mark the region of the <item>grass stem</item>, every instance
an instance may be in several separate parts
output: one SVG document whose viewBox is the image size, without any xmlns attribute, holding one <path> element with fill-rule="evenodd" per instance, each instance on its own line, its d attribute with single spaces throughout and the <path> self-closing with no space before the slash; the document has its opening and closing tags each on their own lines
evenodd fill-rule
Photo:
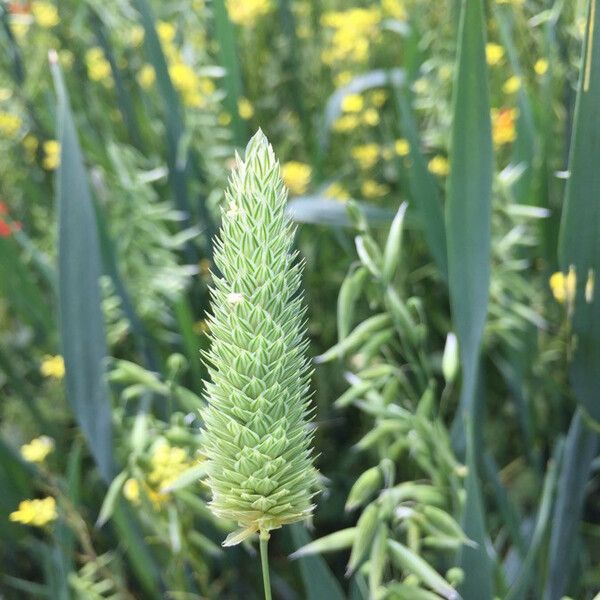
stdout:
<svg viewBox="0 0 600 600">
<path fill-rule="evenodd" d="M 265 600 L 272 600 L 272 599 L 269 570 L 268 551 L 268 547 L 269 534 L 260 532 L 260 548 L 262 572 L 265 596 Z"/>
</svg>

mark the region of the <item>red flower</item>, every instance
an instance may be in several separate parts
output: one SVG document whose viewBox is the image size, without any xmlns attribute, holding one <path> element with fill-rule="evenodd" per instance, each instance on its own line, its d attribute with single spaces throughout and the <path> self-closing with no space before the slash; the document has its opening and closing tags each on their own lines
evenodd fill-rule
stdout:
<svg viewBox="0 0 600 600">
<path fill-rule="evenodd" d="M 8 237 L 10 236 L 12 231 L 10 225 L 4 221 L 5 220 L 0 219 L 0 237 Z"/>
</svg>

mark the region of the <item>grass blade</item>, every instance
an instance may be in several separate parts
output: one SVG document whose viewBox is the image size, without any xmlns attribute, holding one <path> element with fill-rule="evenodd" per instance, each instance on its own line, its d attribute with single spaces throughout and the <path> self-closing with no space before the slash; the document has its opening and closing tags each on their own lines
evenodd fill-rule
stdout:
<svg viewBox="0 0 600 600">
<path fill-rule="evenodd" d="M 101 262 L 95 215 L 83 160 L 66 90 L 56 54 L 51 55 L 51 66 L 58 102 L 58 138 L 61 144 L 61 161 L 57 176 L 56 194 L 59 214 L 59 308 L 61 339 L 66 368 L 66 380 L 67 396 L 79 424 L 86 438 L 103 478 L 110 481 L 113 469 L 111 409 L 105 374 L 105 361 L 108 353 L 106 343 L 99 285 L 98 281 L 101 274 Z"/>
<path fill-rule="evenodd" d="M 442 204 L 438 186 L 433 175 L 429 172 L 425 159 L 420 150 L 420 142 L 416 125 L 410 102 L 410 90 L 406 88 L 400 92 L 399 99 L 400 117 L 403 134 L 410 144 L 410 158 L 412 165 L 407 174 L 411 197 L 414 201 L 424 235 L 430 251 L 443 277 L 447 280 L 447 249 L 446 234 Z"/>
<path fill-rule="evenodd" d="M 506 600 L 525 600 L 535 574 L 536 563 L 546 532 L 551 514 L 558 471 L 563 449 L 562 440 L 556 447 L 549 465 L 544 483 L 536 521 L 529 548 L 518 577 L 506 596 Z"/>
<path fill-rule="evenodd" d="M 450 297 L 453 319 L 460 345 L 463 370 L 462 412 L 472 413 L 475 396 L 477 365 L 481 340 L 487 312 L 490 271 L 490 235 L 492 170 L 493 160 L 484 34 L 485 24 L 481 0 L 464 0 L 459 40 L 454 103 L 454 119 L 451 148 L 451 171 L 449 176 L 446 217 Z"/>
<path fill-rule="evenodd" d="M 545 589 L 543 600 L 558 600 L 564 596 L 576 555 L 574 549 L 585 496 L 585 489 L 589 476 L 592 462 L 598 450 L 598 436 L 586 425 L 583 413 L 579 409 L 574 415 L 566 441 L 559 479 L 557 497 L 552 521 L 553 525 L 550 542 Z"/>
<path fill-rule="evenodd" d="M 329 600 L 347 600 L 339 584 L 327 565 L 323 558 L 317 555 L 303 557 L 298 559 L 305 591 L 305 596 L 306 600 L 322 600 L 326 598 Z M 307 545 L 311 540 L 303 524 L 299 523 L 294 523 L 289 528 L 295 548 L 300 548 Z"/>
<path fill-rule="evenodd" d="M 245 124 L 239 115 L 238 104 L 241 97 L 243 88 L 241 72 L 236 46 L 235 29 L 229 18 L 224 0 L 213 0 L 213 8 L 215 20 L 216 35 L 219 49 L 220 63 L 225 69 L 226 73 L 224 81 L 226 94 L 225 102 L 232 119 L 231 124 L 236 144 L 240 147 L 246 143 L 248 134 Z"/>
<path fill-rule="evenodd" d="M 459 36 L 456 75 L 454 85 L 454 117 L 451 141 L 451 169 L 448 182 L 448 195 L 446 211 L 449 287 L 453 321 L 459 341 L 463 374 L 460 405 L 456 425 L 465 427 L 460 432 L 459 446 L 466 441 L 468 474 L 463 522 L 464 533 L 477 543 L 477 548 L 465 547 L 460 552 L 460 566 L 465 570 L 465 579 L 460 591 L 465 600 L 487 600 L 492 598 L 492 565 L 487 553 L 484 511 L 476 464 L 477 457 L 475 423 L 479 424 L 476 398 L 477 379 L 480 347 L 487 311 L 490 274 L 491 200 L 493 158 L 485 49 L 485 20 L 482 0 L 463 0 Z"/>
<path fill-rule="evenodd" d="M 596 420 L 600 420 L 600 403 L 598 399 L 598 374 L 600 370 L 600 295 L 598 291 L 600 268 L 600 203 L 600 180 L 598 168 L 598 158 L 600 150 L 600 7 L 597 0 L 590 0 L 588 14 L 587 33 L 582 55 L 580 79 L 575 110 L 573 133 L 569 166 L 570 176 L 567 182 L 559 243 L 559 256 L 561 269 L 565 272 L 573 267 L 577 276 L 577 290 L 572 324 L 575 350 L 571 370 L 571 383 L 576 396 L 584 409 Z M 591 299 L 586 297 L 586 280 L 595 278 L 596 287 Z"/>
</svg>

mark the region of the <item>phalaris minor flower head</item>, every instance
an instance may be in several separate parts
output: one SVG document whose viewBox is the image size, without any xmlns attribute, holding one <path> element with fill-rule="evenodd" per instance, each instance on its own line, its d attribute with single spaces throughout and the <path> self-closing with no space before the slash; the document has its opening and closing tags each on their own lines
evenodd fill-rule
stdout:
<svg viewBox="0 0 600 600">
<path fill-rule="evenodd" d="M 220 272 L 211 291 L 213 314 L 210 319 L 211 349 L 206 355 L 211 382 L 206 384 L 207 406 L 204 412 L 204 451 L 207 458 L 208 484 L 212 492 L 211 509 L 215 515 L 238 522 L 241 528 L 225 540 L 224 545 L 237 544 L 257 531 L 264 537 L 270 530 L 307 518 L 311 513 L 317 473 L 313 465 L 311 445 L 309 390 L 310 367 L 306 356 L 307 342 L 305 335 L 303 299 L 300 292 L 301 266 L 293 249 L 294 228 L 285 212 L 287 194 L 273 150 L 260 129 L 247 145 L 244 161 L 238 158 L 226 196 L 221 231 L 215 243 L 214 263 Z"/>
</svg>

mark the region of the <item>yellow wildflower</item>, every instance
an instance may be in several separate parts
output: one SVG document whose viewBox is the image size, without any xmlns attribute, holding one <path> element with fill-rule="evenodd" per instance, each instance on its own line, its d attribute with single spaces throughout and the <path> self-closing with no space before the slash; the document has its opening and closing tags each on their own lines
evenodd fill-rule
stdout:
<svg viewBox="0 0 600 600">
<path fill-rule="evenodd" d="M 156 79 L 156 74 L 154 68 L 151 64 L 144 64 L 138 73 L 137 78 L 138 82 L 143 89 L 149 89 L 154 83 Z"/>
<path fill-rule="evenodd" d="M 348 10 L 327 12 L 321 17 L 321 23 L 324 27 L 333 29 L 331 44 L 322 54 L 323 61 L 327 64 L 333 64 L 338 62 L 347 61 L 362 63 L 368 59 L 370 43 L 379 36 L 379 24 L 381 20 L 381 11 L 376 8 L 353 8 Z"/>
<path fill-rule="evenodd" d="M 248 120 L 252 118 L 254 114 L 254 110 L 253 106 L 250 101 L 246 98 L 243 97 L 238 100 L 238 111 L 241 118 Z"/>
<path fill-rule="evenodd" d="M 128 478 L 123 487 L 123 496 L 133 504 L 137 506 L 140 502 L 140 486 L 138 481 L 133 478 Z"/>
<path fill-rule="evenodd" d="M 362 110 L 364 105 L 364 101 L 363 97 L 359 94 L 349 94 L 343 98 L 341 105 L 342 111 L 346 113 L 358 113 Z"/>
<path fill-rule="evenodd" d="M 145 37 L 145 31 L 142 25 L 134 25 L 129 31 L 128 38 L 129 44 L 133 47 L 137 48 L 141 45 Z"/>
<path fill-rule="evenodd" d="M 549 283 L 553 294 L 556 300 L 560 303 L 565 303 L 566 300 L 572 301 L 574 299 L 576 287 L 576 276 L 574 270 L 570 270 L 566 276 L 561 272 L 554 273 L 550 278 Z"/>
<path fill-rule="evenodd" d="M 436 155 L 429 161 L 428 165 L 428 169 L 432 174 L 443 177 L 449 174 L 450 167 L 447 158 L 441 155 Z"/>
<path fill-rule="evenodd" d="M 184 104 L 191 107 L 202 107 L 205 103 L 205 98 L 200 89 L 200 81 L 192 67 L 181 61 L 170 64 L 169 70 L 169 74 L 175 88 L 181 93 Z"/>
<path fill-rule="evenodd" d="M 152 485 L 154 489 L 159 491 L 166 487 L 180 476 L 190 465 L 190 461 L 184 448 L 172 446 L 165 440 L 156 445 L 151 456 L 151 471 L 148 477 L 148 482 Z"/>
<path fill-rule="evenodd" d="M 171 23 L 164 21 L 159 21 L 156 27 L 157 34 L 160 39 L 164 44 L 168 44 L 172 42 L 175 38 L 176 32 L 175 26 Z"/>
<path fill-rule="evenodd" d="M 88 76 L 92 81 L 103 81 L 110 77 L 111 73 L 111 67 L 102 50 L 100 47 L 92 47 L 86 53 L 86 57 L 85 59 L 87 68 Z"/>
<path fill-rule="evenodd" d="M 342 71 L 335 76 L 334 80 L 336 87 L 340 87 L 344 86 L 350 82 L 353 76 L 350 71 Z"/>
<path fill-rule="evenodd" d="M 42 499 L 24 500 L 19 503 L 18 510 L 11 513 L 9 517 L 11 521 L 33 526 L 38 527 L 42 527 L 53 521 L 57 518 L 56 502 L 53 497 L 47 497 Z"/>
<path fill-rule="evenodd" d="M 20 453 L 24 460 L 34 463 L 43 463 L 47 457 L 54 449 L 54 440 L 47 436 L 41 436 L 32 440 L 27 444 L 21 446 Z"/>
<path fill-rule="evenodd" d="M 34 161 L 39 144 L 38 140 L 33 134 L 29 134 L 24 137 L 22 143 L 25 150 L 29 161 Z"/>
<path fill-rule="evenodd" d="M 382 0 L 382 7 L 385 14 L 395 19 L 403 21 L 407 19 L 407 13 L 405 4 L 403 0 Z"/>
<path fill-rule="evenodd" d="M 23 39 L 27 34 L 29 30 L 29 23 L 25 21 L 15 21 L 17 20 L 11 22 L 11 30 L 15 38 L 19 41 L 23 40 Z"/>
<path fill-rule="evenodd" d="M 337 132 L 341 133 L 350 131 L 356 128 L 359 124 L 359 117 L 353 114 L 349 114 L 341 117 L 336 120 L 333 125 L 333 129 Z"/>
<path fill-rule="evenodd" d="M 508 79 L 507 79 L 503 85 L 503 92 L 506 94 L 513 94 L 517 92 L 521 87 L 521 81 L 520 77 L 516 76 L 512 76 Z"/>
<path fill-rule="evenodd" d="M 513 108 L 504 108 L 504 109 L 492 111 L 492 134 L 494 145 L 501 146 L 513 142 L 516 138 L 516 122 L 517 110 Z"/>
<path fill-rule="evenodd" d="M 389 187 L 385 184 L 381 184 L 371 179 L 367 179 L 369 180 L 365 180 L 361 186 L 361 192 L 364 197 L 369 199 L 376 198 L 386 195 L 389 191 Z"/>
<path fill-rule="evenodd" d="M 362 169 L 369 169 L 375 165 L 380 155 L 380 150 L 378 144 L 371 143 L 357 146 L 351 150 L 351 154 L 354 159 Z"/>
<path fill-rule="evenodd" d="M 544 75 L 547 71 L 549 66 L 549 64 L 547 60 L 543 58 L 537 60 L 534 66 L 534 70 L 536 74 L 540 76 Z"/>
<path fill-rule="evenodd" d="M 40 370 L 43 376 L 52 378 L 57 379 L 63 379 L 65 372 L 64 358 L 60 355 L 56 355 L 54 356 L 46 356 L 41 365 Z"/>
<path fill-rule="evenodd" d="M 230 114 L 227 112 L 221 112 L 218 116 L 218 123 L 222 126 L 228 126 L 231 122 L 232 118 Z"/>
<path fill-rule="evenodd" d="M 561 272 L 556 272 L 549 278 L 549 284 L 555 299 L 562 304 L 566 303 L 571 304 L 574 302 L 576 294 L 577 280 L 575 269 L 571 267 L 566 275 Z M 587 280 L 585 290 L 585 297 L 587 302 L 591 302 L 593 298 L 594 288 L 594 276 L 590 273 Z"/>
<path fill-rule="evenodd" d="M 383 90 L 375 90 L 371 96 L 371 100 L 376 107 L 380 107 L 384 105 L 387 99 L 387 92 Z"/>
<path fill-rule="evenodd" d="M 380 118 L 379 114 L 377 110 L 373 108 L 368 108 L 370 109 L 365 110 L 362 116 L 362 121 L 367 125 L 371 126 L 375 126 L 380 123 Z"/>
<path fill-rule="evenodd" d="M 325 196 L 331 198 L 342 201 L 344 201 L 350 198 L 350 196 L 348 192 L 344 186 L 338 182 L 334 182 L 329 185 L 325 191 Z"/>
<path fill-rule="evenodd" d="M 11 113 L 5 112 L 0 112 L 0 134 L 5 137 L 10 138 L 15 137 L 18 133 L 22 125 L 22 121 L 20 117 Z"/>
<path fill-rule="evenodd" d="M 403 138 L 395 140 L 394 149 L 396 154 L 402 157 L 407 156 L 410 152 L 410 146 L 409 141 Z"/>
<path fill-rule="evenodd" d="M 34 1 L 31 6 L 31 11 L 36 23 L 41 27 L 46 28 L 51 28 L 57 25 L 60 21 L 57 9 L 53 4 L 43 1 Z"/>
<path fill-rule="evenodd" d="M 503 58 L 505 53 L 504 49 L 501 45 L 494 43 L 487 43 L 486 48 L 486 55 L 487 63 L 491 66 L 497 65 L 501 62 Z"/>
<path fill-rule="evenodd" d="M 282 177 L 285 184 L 292 193 L 297 195 L 305 193 L 310 183 L 311 177 L 311 167 L 307 164 L 296 161 L 290 161 L 282 164 Z"/>
<path fill-rule="evenodd" d="M 271 0 L 226 0 L 226 5 L 230 20 L 236 24 L 250 27 L 254 26 L 258 19 L 271 12 L 273 6 Z"/>
</svg>

